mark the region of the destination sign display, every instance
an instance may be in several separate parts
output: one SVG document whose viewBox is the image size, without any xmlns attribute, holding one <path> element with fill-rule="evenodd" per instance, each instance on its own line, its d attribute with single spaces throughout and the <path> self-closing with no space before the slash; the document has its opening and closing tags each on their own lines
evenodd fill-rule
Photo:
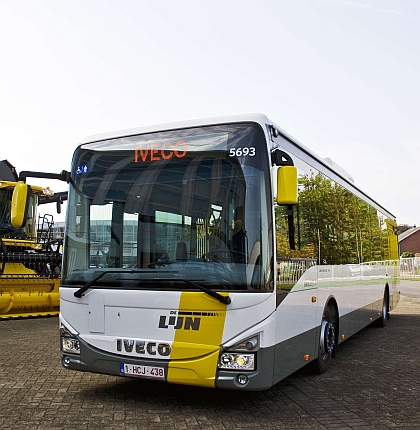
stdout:
<svg viewBox="0 0 420 430">
<path fill-rule="evenodd" d="M 137 162 L 141 161 L 142 162 L 151 161 L 168 160 L 174 157 L 178 158 L 182 158 L 186 155 L 188 150 L 187 143 L 183 140 L 179 140 L 174 144 L 170 142 L 158 143 L 153 143 L 147 144 L 144 148 L 135 149 L 134 154 L 134 161 Z"/>
<path fill-rule="evenodd" d="M 205 135 L 191 136 L 170 140 L 151 140 L 147 139 L 135 141 L 134 156 L 135 163 L 152 162 L 174 159 L 181 159 L 191 152 L 211 151 L 220 150 L 227 150 L 228 133 L 215 133 Z"/>
</svg>

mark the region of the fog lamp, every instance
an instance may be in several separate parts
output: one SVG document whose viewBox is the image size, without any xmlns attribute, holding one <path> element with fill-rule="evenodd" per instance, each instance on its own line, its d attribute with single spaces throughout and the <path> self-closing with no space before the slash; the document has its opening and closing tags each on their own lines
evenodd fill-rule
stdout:
<svg viewBox="0 0 420 430">
<path fill-rule="evenodd" d="M 245 375 L 242 374 L 237 376 L 237 381 L 242 385 L 246 385 L 248 382 L 248 377 Z"/>
</svg>

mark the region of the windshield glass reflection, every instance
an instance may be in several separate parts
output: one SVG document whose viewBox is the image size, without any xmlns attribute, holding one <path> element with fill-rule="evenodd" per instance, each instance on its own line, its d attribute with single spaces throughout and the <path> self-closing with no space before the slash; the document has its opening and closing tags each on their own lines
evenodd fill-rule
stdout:
<svg viewBox="0 0 420 430">
<path fill-rule="evenodd" d="M 118 268 L 136 270 L 129 273 L 111 273 L 98 279 L 98 285 L 118 285 L 130 288 L 158 288 L 191 289 L 192 285 L 175 280 L 188 280 L 215 289 L 262 290 L 269 288 L 270 245 L 262 246 L 262 231 L 267 228 L 269 211 L 268 167 L 264 134 L 254 124 L 212 127 L 132 137 L 83 145 L 75 154 L 75 187 L 69 194 L 68 225 L 64 256 L 66 262 L 62 283 L 72 284 L 91 281 L 101 271 Z M 165 283 L 156 281 L 165 278 Z"/>
</svg>

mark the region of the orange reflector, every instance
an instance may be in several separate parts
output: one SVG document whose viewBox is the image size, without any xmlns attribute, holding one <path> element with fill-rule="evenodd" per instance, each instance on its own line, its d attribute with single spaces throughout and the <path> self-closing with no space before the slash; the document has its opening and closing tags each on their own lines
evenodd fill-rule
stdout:
<svg viewBox="0 0 420 430">
<path fill-rule="evenodd" d="M 345 335 L 343 333 L 341 336 L 342 341 L 343 340 L 345 339 Z"/>
<path fill-rule="evenodd" d="M 373 318 L 369 318 L 370 321 L 373 321 Z"/>
<path fill-rule="evenodd" d="M 304 359 L 305 361 L 309 361 L 309 357 L 311 356 L 308 355 L 304 355 Z"/>
<path fill-rule="evenodd" d="M 312 303 L 315 303 L 317 300 L 316 296 L 312 296 Z"/>
<path fill-rule="evenodd" d="M 378 316 L 381 316 L 381 314 L 382 313 L 378 312 Z"/>
</svg>

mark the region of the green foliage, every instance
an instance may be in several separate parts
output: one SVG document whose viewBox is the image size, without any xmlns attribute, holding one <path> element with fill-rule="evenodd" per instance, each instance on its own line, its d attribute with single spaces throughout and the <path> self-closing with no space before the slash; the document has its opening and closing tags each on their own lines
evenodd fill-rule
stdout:
<svg viewBox="0 0 420 430">
<path fill-rule="evenodd" d="M 411 252 L 406 252 L 408 251 L 404 252 L 401 255 L 402 258 L 411 258 L 415 257 L 415 254 Z"/>
<path fill-rule="evenodd" d="M 297 244 L 297 250 L 291 250 L 289 244 L 287 216 L 287 208 L 283 206 L 277 206 L 275 210 L 276 216 L 277 238 L 277 253 L 279 257 L 288 258 L 320 258 L 320 264 L 338 264 L 359 263 L 363 261 L 374 261 L 388 259 L 388 239 L 386 230 L 383 226 L 383 219 L 378 218 L 378 212 L 358 197 L 325 176 L 318 174 L 313 176 L 305 175 L 299 177 L 299 203 L 294 212 L 294 223 L 296 228 Z"/>
</svg>

